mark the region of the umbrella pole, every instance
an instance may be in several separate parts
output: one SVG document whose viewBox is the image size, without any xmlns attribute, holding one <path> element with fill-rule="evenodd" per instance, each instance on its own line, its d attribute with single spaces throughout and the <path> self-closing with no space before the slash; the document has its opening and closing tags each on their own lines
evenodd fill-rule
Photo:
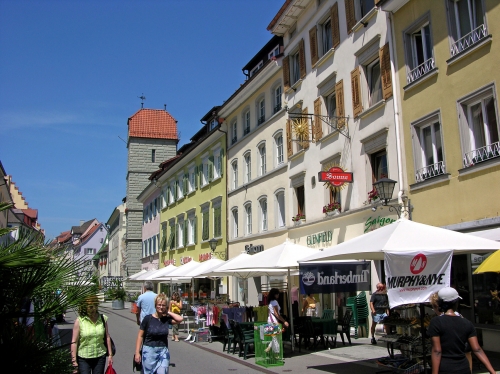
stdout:
<svg viewBox="0 0 500 374">
<path fill-rule="evenodd" d="M 294 351 L 294 333 L 293 314 L 291 298 L 291 294 L 290 275 L 290 268 L 288 268 L 288 280 L 287 284 L 288 294 L 288 298 L 289 310 L 290 318 L 291 338 L 291 342 L 292 354 Z"/>
</svg>

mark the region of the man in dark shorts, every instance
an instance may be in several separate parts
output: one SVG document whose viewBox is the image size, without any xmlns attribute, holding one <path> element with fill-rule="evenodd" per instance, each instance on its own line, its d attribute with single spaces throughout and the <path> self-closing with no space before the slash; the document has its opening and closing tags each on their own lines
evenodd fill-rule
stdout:
<svg viewBox="0 0 500 374">
<path fill-rule="evenodd" d="M 370 307 L 372 315 L 372 319 L 371 334 L 372 335 L 371 344 L 377 344 L 375 337 L 375 331 L 377 323 L 381 323 L 388 315 L 389 309 L 389 305 L 387 293 L 386 289 L 384 284 L 378 282 L 377 286 L 377 290 L 372 294 L 370 301 Z"/>
</svg>

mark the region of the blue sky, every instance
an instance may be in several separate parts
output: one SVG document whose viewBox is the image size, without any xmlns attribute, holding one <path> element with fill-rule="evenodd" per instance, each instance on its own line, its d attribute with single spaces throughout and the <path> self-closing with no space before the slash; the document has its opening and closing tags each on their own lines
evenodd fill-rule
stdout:
<svg viewBox="0 0 500 374">
<path fill-rule="evenodd" d="M 80 0 L 0 0 L 0 159 L 7 173 L 11 175 L 31 207 L 39 210 L 39 221 L 50 239 L 84 220 L 95 218 L 105 223 L 126 193 L 126 173 L 127 149 L 123 141 L 127 136 L 127 119 L 140 108 L 140 95 L 146 96 L 144 108 L 162 109 L 165 103 L 172 116 L 177 119 L 181 137 L 180 146 L 188 141 L 201 127 L 200 119 L 215 105 L 220 105 L 245 81 L 241 69 L 273 36 L 266 28 L 285 0 L 144 0 L 140 1 Z"/>
</svg>

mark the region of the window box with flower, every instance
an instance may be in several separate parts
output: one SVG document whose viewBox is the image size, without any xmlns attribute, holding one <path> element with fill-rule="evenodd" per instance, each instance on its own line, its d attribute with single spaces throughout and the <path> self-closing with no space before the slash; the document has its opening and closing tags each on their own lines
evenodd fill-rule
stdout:
<svg viewBox="0 0 500 374">
<path fill-rule="evenodd" d="M 295 224 L 299 224 L 304 221 L 305 223 L 305 214 L 302 214 L 300 213 L 291 218 L 292 220 Z"/>
<path fill-rule="evenodd" d="M 323 213 L 324 213 L 329 216 L 334 215 L 338 215 L 341 211 L 341 206 L 340 202 L 335 202 L 337 201 L 333 202 L 324 206 L 323 209 Z"/>
<path fill-rule="evenodd" d="M 376 202 L 380 200 L 380 198 L 378 194 L 378 192 L 375 188 L 368 192 L 368 203 L 371 203 Z"/>
</svg>

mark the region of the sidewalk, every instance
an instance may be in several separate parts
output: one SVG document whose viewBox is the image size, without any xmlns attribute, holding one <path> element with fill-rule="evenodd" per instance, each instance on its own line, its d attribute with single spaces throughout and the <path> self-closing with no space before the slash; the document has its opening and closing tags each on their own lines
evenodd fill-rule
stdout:
<svg viewBox="0 0 500 374">
<path fill-rule="evenodd" d="M 321 345 L 314 351 L 302 348 L 299 354 L 297 346 L 292 356 L 289 344 L 285 348 L 285 366 L 265 368 L 255 364 L 253 356 L 246 360 L 233 354 L 222 351 L 222 343 L 218 341 L 195 343 L 191 344 L 197 348 L 209 351 L 222 358 L 240 362 L 260 372 L 269 373 L 287 373 L 292 372 L 305 373 L 323 372 L 342 374 L 352 374 L 355 370 L 356 374 L 370 374 L 386 369 L 375 364 L 376 359 L 388 356 L 388 352 L 385 344 L 381 341 L 376 345 L 372 345 L 369 338 L 363 338 L 355 339 L 351 336 L 352 346 L 343 346 L 339 335 L 337 339 L 337 348 L 325 349 Z M 119 310 L 113 310 L 110 302 L 104 302 L 99 305 L 103 313 L 112 313 L 135 322 L 135 315 L 130 312 L 130 303 L 125 303 L 125 309 Z M 486 352 L 495 370 L 500 370 L 500 354 L 492 352 Z M 480 370 L 474 365 L 473 374 L 487 373 L 483 366 Z M 188 335 L 182 324 L 180 330 L 180 338 L 183 339 Z M 405 373 L 401 369 L 399 373 Z"/>
</svg>

